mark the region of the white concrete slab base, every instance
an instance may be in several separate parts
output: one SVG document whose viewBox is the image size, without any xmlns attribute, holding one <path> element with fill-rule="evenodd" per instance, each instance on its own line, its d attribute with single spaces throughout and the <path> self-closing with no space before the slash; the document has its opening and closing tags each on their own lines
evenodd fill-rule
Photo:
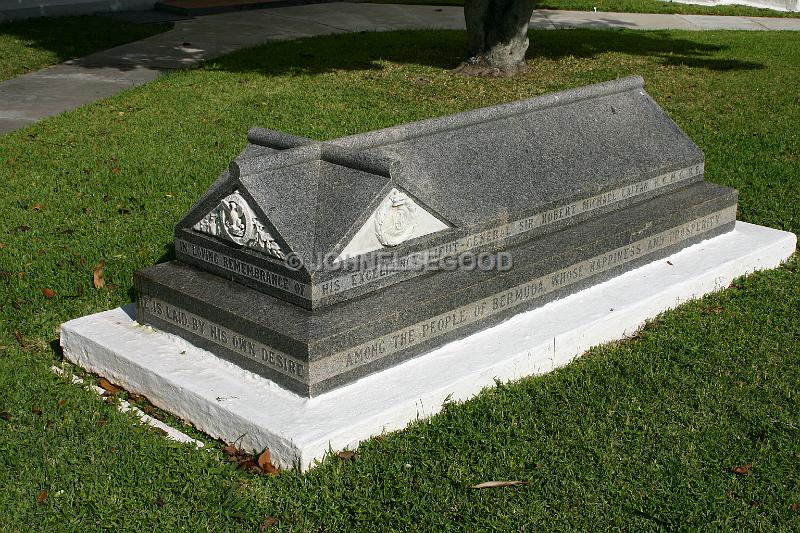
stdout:
<svg viewBox="0 0 800 533">
<path fill-rule="evenodd" d="M 297 466 L 306 470 L 329 451 L 355 447 L 359 442 L 382 432 L 401 429 L 413 420 L 437 413 L 445 400 L 467 400 L 495 382 L 543 373 L 565 364 L 593 346 L 633 334 L 649 319 L 687 300 L 728 286 L 734 278 L 758 270 L 776 267 L 796 250 L 796 236 L 790 233 L 738 222 L 734 231 L 699 244 L 568 297 L 518 315 L 501 324 L 445 346 L 397 366 L 312 399 L 301 398 L 268 381 L 193 346 L 179 338 L 135 323 L 132 305 L 73 320 L 62 325 L 61 342 L 67 359 L 147 398 L 156 405 L 188 421 L 211 436 L 230 442 L 239 439 L 243 448 L 259 451 L 269 447 L 274 462 L 281 467 Z"/>
</svg>

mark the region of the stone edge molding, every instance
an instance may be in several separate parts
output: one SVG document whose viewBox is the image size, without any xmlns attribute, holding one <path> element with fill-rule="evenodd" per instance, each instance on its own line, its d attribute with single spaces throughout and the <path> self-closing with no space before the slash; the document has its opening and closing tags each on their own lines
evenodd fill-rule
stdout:
<svg viewBox="0 0 800 533">
<path fill-rule="evenodd" d="M 363 269 L 357 269 L 327 281 L 322 285 L 312 286 L 279 273 L 247 262 L 177 237 L 175 241 L 176 250 L 184 254 L 195 257 L 236 274 L 245 276 L 287 295 L 309 300 L 316 299 L 324 300 L 365 285 L 376 284 L 403 272 L 405 264 L 435 262 L 446 257 L 452 257 L 491 244 L 505 244 L 515 238 L 542 227 L 600 209 L 675 184 L 688 181 L 704 174 L 704 162 L 668 172 L 595 195 L 549 209 L 499 226 L 461 237 L 433 247 L 410 253 L 389 263 L 374 264 L 365 273 Z M 440 230 L 445 228 L 435 228 L 425 234 Z M 363 272 L 364 276 L 353 276 Z"/>
<path fill-rule="evenodd" d="M 522 283 L 407 326 L 309 363 L 193 313 L 189 310 L 148 295 L 140 295 L 142 306 L 151 314 L 167 321 L 186 332 L 199 336 L 223 348 L 231 349 L 278 373 L 291 378 L 319 382 L 332 378 L 408 349 L 474 323 L 481 321 L 550 293 L 639 258 L 659 251 L 735 221 L 737 207 L 734 205 L 640 239 Z M 397 339 L 403 339 L 399 345 Z"/>
<path fill-rule="evenodd" d="M 260 127 L 248 131 L 248 145 L 175 227 L 176 259 L 312 310 L 357 297 L 421 274 L 424 270 L 406 267 L 409 262 L 435 264 L 440 258 L 518 243 L 590 216 L 612 211 L 703 178 L 703 153 L 645 92 L 643 77 L 631 76 L 511 102 L 390 127 L 322 142 Z M 448 134 L 480 124 L 487 125 L 549 109 L 563 107 L 616 95 L 632 98 L 632 109 L 656 109 L 658 127 L 682 138 L 679 144 L 688 151 L 670 165 L 649 167 L 634 183 L 622 179 L 607 188 L 577 192 L 571 197 L 537 206 L 516 207 L 513 213 L 463 225 L 408 184 L 398 180 L 406 171 L 402 154 L 376 153 L 373 149 L 444 133 Z M 270 220 L 265 193 L 256 192 L 259 175 L 320 161 L 375 177 L 373 187 L 384 180 L 384 187 L 407 189 L 408 214 L 417 219 L 424 213 L 432 225 L 417 233 L 403 231 L 397 236 L 389 236 L 386 224 L 380 224 L 386 200 L 375 209 L 364 208 L 353 222 L 349 213 L 343 228 L 348 228 L 340 239 L 309 246 L 308 236 L 299 237 L 286 229 L 286 219 Z M 283 261 L 274 255 L 254 253 L 253 247 L 225 247 L 195 228 L 212 206 L 210 202 L 236 190 L 249 200 L 283 251 L 295 262 Z M 330 260 L 340 264 L 335 270 L 327 267 Z M 361 284 L 352 280 L 370 280 Z M 361 238 L 368 233 L 369 242 Z"/>
<path fill-rule="evenodd" d="M 303 398 L 194 346 L 176 336 L 138 325 L 133 318 L 133 305 L 76 319 L 61 325 L 61 341 L 66 359 L 148 398 L 154 404 L 186 420 L 213 437 L 231 441 L 242 436 L 242 448 L 256 451 L 268 447 L 276 464 L 284 468 L 296 466 L 305 471 L 330 451 L 351 448 L 373 435 L 404 428 L 409 422 L 438 413 L 444 401 L 464 401 L 495 383 L 548 372 L 567 363 L 593 346 L 632 335 L 645 321 L 682 302 L 727 287 L 734 278 L 758 270 L 774 268 L 793 254 L 797 243 L 795 234 L 737 221 L 736 230 L 705 241 L 547 305 L 521 314 L 496 326 L 448 344 L 416 358 L 314 398 Z"/>
</svg>

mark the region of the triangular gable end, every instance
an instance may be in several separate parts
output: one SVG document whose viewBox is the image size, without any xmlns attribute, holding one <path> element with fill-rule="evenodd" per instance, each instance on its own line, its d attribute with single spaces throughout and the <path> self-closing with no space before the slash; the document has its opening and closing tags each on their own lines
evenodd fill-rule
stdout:
<svg viewBox="0 0 800 533">
<path fill-rule="evenodd" d="M 223 198 L 204 216 L 191 227 L 195 230 L 210 235 L 222 240 L 234 243 L 248 249 L 264 253 L 276 259 L 285 259 L 290 252 L 287 247 L 280 244 L 273 235 L 274 230 L 268 227 L 265 220 L 255 212 L 246 198 L 242 195 L 241 191 L 237 189 Z"/>
<path fill-rule="evenodd" d="M 389 249 L 409 240 L 449 229 L 448 225 L 434 215 L 417 201 L 404 192 L 396 188 L 392 188 L 338 256 L 336 261 L 341 261 L 371 252 L 383 249 Z"/>
</svg>

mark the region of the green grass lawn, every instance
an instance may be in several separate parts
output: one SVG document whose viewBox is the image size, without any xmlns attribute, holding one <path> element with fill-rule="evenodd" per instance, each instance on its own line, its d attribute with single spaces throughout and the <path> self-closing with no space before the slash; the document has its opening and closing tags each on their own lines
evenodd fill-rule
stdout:
<svg viewBox="0 0 800 533">
<path fill-rule="evenodd" d="M 44 18 L 10 22 L 0 24 L 0 81 L 12 78 L 31 71 L 140 39 L 165 31 L 170 28 L 171 24 L 133 24 L 95 16 Z"/>
<path fill-rule="evenodd" d="M 616 12 L 686 14 L 735 16 L 786 17 L 800 17 L 800 12 L 783 12 L 774 10 L 757 8 L 741 5 L 709 6 L 694 5 L 660 0 L 538 0 L 536 5 L 537 9 L 592 11 L 595 7 L 600 12 Z M 464 0 L 366 0 L 372 3 L 397 4 L 432 5 L 464 6 Z"/>
<path fill-rule="evenodd" d="M 149 84 L 0 137 L 0 178 L 5 186 L 0 231 L 0 413 L 0 530 L 257 530 L 266 517 L 275 517 L 281 529 L 301 531 L 444 531 L 740 529 L 797 531 L 800 527 L 800 285 L 796 258 L 781 268 L 739 280 L 726 290 L 663 315 L 631 340 L 600 348 L 552 374 L 494 388 L 427 421 L 364 443 L 353 461 L 331 458 L 305 476 L 288 470 L 277 477 L 258 477 L 233 469 L 213 440 L 206 452 L 176 444 L 134 423 L 130 417 L 50 372 L 60 322 L 130 302 L 133 271 L 172 257 L 173 225 L 246 143 L 246 130 L 253 124 L 324 139 L 634 74 L 644 75 L 649 92 L 705 151 L 707 179 L 740 189 L 740 219 L 800 233 L 800 97 L 795 89 L 800 78 L 800 34 L 788 32 L 651 32 L 574 30 L 532 32 L 528 76 L 495 80 L 450 77 L 446 70 L 458 64 L 466 46 L 463 32 L 411 32 L 346 35 L 272 44 L 226 56 L 203 68 L 171 73 Z M 530 481 L 528 486 L 476 491 L 471 484 L 497 479 Z M 106 289 L 92 287 L 92 265 L 105 260 Z M 750 464 L 749 475 L 735 475 L 731 468 Z"/>
</svg>

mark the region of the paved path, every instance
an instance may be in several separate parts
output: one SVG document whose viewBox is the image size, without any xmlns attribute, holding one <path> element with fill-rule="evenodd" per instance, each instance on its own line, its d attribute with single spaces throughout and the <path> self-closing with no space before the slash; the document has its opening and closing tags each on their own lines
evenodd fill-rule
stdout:
<svg viewBox="0 0 800 533">
<path fill-rule="evenodd" d="M 49 117 L 150 81 L 164 71 L 198 64 L 205 60 L 264 42 L 346 32 L 433 28 L 464 29 L 462 8 L 457 7 L 340 3 L 334 3 L 238 12 L 207 16 L 177 22 L 172 30 L 146 39 L 114 48 L 0 83 L 0 133 L 10 132 Z M 616 13 L 561 11 L 535 11 L 530 28 L 539 29 L 587 28 L 623 28 L 643 30 L 666 29 L 700 30 L 715 29 L 760 30 L 800 30 L 800 19 L 778 18 Z"/>
</svg>

